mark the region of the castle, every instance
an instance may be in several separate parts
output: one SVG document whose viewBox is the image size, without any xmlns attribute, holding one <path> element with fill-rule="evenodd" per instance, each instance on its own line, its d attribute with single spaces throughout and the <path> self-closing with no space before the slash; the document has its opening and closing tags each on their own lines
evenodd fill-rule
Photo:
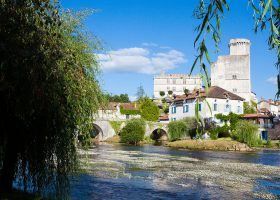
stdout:
<svg viewBox="0 0 280 200">
<path fill-rule="evenodd" d="M 250 41 L 246 39 L 231 39 L 229 45 L 230 54 L 225 56 L 219 56 L 216 62 L 212 63 L 211 68 L 211 86 L 217 86 L 224 89 L 245 99 L 245 101 L 250 102 L 251 100 L 256 101 L 256 97 L 254 93 L 252 93 L 251 88 L 250 63 Z M 184 94 L 184 89 L 188 89 L 190 92 L 194 89 L 198 89 L 202 87 L 202 79 L 198 76 L 191 76 L 184 74 L 176 75 L 178 74 L 163 74 L 154 76 L 154 98 L 160 98 L 159 92 L 164 91 L 166 95 L 168 90 L 172 90 L 173 94 L 180 95 Z"/>
<path fill-rule="evenodd" d="M 249 40 L 245 39 L 231 39 L 229 45 L 230 54 L 225 56 L 219 56 L 217 61 L 211 65 L 211 86 L 218 86 L 239 96 L 243 97 L 246 101 L 250 102 L 251 100 L 255 100 L 255 94 L 251 92 L 250 64 L 250 46 L 251 44 Z"/>
</svg>

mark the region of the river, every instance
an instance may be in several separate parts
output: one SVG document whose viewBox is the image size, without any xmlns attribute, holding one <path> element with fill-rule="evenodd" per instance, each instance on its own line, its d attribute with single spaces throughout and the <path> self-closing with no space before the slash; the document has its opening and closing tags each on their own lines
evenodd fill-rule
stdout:
<svg viewBox="0 0 280 200">
<path fill-rule="evenodd" d="M 86 172 L 72 178 L 71 181 L 71 199 L 79 200 L 106 199 L 128 199 L 135 200 L 139 199 L 143 200 L 156 199 L 280 199 L 280 151 L 270 150 L 263 150 L 255 152 L 230 152 L 208 151 L 194 151 L 182 149 L 174 149 L 161 146 L 146 145 L 140 146 L 129 146 L 118 144 L 101 144 L 92 148 L 87 151 L 81 151 L 83 166 Z"/>
</svg>

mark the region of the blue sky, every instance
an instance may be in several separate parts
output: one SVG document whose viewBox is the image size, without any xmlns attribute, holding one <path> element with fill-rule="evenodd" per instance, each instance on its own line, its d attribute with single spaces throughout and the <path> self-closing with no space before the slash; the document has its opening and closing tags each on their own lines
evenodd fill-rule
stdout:
<svg viewBox="0 0 280 200">
<path fill-rule="evenodd" d="M 188 1 L 184 0 L 81 0 L 77 1 L 71 0 L 62 0 L 62 7 L 77 10 L 88 8 L 99 10 L 87 19 L 86 24 L 90 31 L 103 41 L 106 53 L 102 52 L 99 55 L 101 61 L 104 65 L 102 66 L 103 72 L 101 78 L 101 85 L 104 90 L 113 94 L 127 93 L 131 97 L 135 96 L 137 88 L 141 83 L 147 95 L 152 96 L 153 92 L 153 75 L 164 71 L 167 73 L 188 73 L 197 53 L 192 45 L 196 35 L 194 29 L 198 22 L 192 15 L 195 8 L 199 0 Z M 210 38 L 208 40 L 211 61 L 216 61 L 218 55 L 225 55 L 229 53 L 227 44 L 231 38 L 246 38 L 250 40 L 252 44 L 251 49 L 251 70 L 252 90 L 256 93 L 258 98 L 274 98 L 277 88 L 275 82 L 277 71 L 273 64 L 277 61 L 275 52 L 269 50 L 267 44 L 267 32 L 255 34 L 253 30 L 254 21 L 253 21 L 251 8 L 247 6 L 247 0 L 229 0 L 230 12 L 226 14 L 222 22 L 222 35 L 220 47 L 220 52 L 216 54 Z"/>
</svg>

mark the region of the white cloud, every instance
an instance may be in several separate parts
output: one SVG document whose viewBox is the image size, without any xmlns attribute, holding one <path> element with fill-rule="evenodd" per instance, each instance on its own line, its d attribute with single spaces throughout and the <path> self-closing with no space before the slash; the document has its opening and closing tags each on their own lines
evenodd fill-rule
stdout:
<svg viewBox="0 0 280 200">
<path fill-rule="evenodd" d="M 277 77 L 269 77 L 266 81 L 275 85 L 277 85 Z"/>
<path fill-rule="evenodd" d="M 145 42 L 141 44 L 144 46 L 149 47 L 158 47 L 158 44 L 149 42 Z"/>
<path fill-rule="evenodd" d="M 126 48 L 108 52 L 108 54 L 98 54 L 101 67 L 104 71 L 123 72 L 132 72 L 148 74 L 154 74 L 159 73 L 162 71 L 167 71 L 176 68 L 178 65 L 186 62 L 186 58 L 182 52 L 175 50 L 169 50 L 169 51 L 153 53 L 147 48 L 134 47 L 132 48 Z"/>
</svg>

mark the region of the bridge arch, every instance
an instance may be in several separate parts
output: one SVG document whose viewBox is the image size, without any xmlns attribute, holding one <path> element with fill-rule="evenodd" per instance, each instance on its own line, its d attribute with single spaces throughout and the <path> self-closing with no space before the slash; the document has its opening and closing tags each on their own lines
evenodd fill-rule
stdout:
<svg viewBox="0 0 280 200">
<path fill-rule="evenodd" d="M 102 128 L 98 125 L 94 123 L 93 124 L 93 125 L 91 133 L 90 132 L 91 138 L 96 138 L 94 139 L 101 140 L 99 139 L 103 138 L 104 133 L 103 132 Z"/>
<path fill-rule="evenodd" d="M 116 134 L 109 121 L 103 120 L 97 120 L 95 121 L 94 121 L 92 125 L 93 125 L 93 130 L 94 130 L 97 137 L 95 138 L 99 141 L 104 141 L 109 138 L 114 136 Z"/>
<path fill-rule="evenodd" d="M 162 128 L 157 128 L 153 130 L 150 136 L 152 138 L 150 139 L 156 140 L 160 140 L 164 141 L 168 140 L 168 135 L 166 130 Z"/>
</svg>

